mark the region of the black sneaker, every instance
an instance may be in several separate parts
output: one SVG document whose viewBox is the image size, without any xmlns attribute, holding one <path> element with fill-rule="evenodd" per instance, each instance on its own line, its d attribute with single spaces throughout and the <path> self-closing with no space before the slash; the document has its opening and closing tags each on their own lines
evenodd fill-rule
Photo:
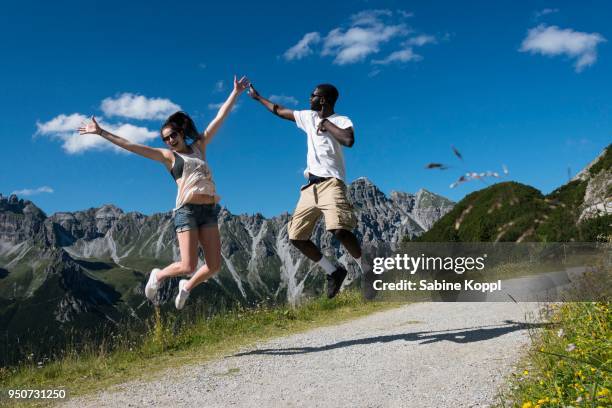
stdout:
<svg viewBox="0 0 612 408">
<path fill-rule="evenodd" d="M 336 296 L 339 291 L 346 276 L 347 272 L 343 267 L 339 266 L 332 274 L 327 274 L 327 297 L 330 299 Z"/>
</svg>

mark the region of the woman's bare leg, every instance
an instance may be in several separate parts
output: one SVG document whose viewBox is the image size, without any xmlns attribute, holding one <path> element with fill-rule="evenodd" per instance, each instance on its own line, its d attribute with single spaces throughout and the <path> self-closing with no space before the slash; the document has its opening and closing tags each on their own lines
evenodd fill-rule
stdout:
<svg viewBox="0 0 612 408">
<path fill-rule="evenodd" d="M 191 290 L 201 283 L 207 280 L 219 271 L 221 266 L 221 246 L 219 230 L 217 225 L 199 228 L 199 242 L 204 250 L 206 264 L 202 266 L 186 284 L 184 288 L 189 291 Z"/>
<path fill-rule="evenodd" d="M 175 276 L 191 274 L 194 271 L 197 265 L 198 229 L 189 230 L 177 233 L 177 235 L 181 260 L 171 264 L 156 274 L 159 282 L 160 282 L 164 279 Z"/>
</svg>

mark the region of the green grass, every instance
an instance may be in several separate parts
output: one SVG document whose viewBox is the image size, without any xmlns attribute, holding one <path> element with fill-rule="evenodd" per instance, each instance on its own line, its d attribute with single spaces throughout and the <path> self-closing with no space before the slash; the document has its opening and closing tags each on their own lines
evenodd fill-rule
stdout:
<svg viewBox="0 0 612 408">
<path fill-rule="evenodd" d="M 532 187 L 514 182 L 501 182 L 467 195 L 447 214 L 435 223 L 431 229 L 413 240 L 419 242 L 454 242 L 515 241 L 525 233 L 532 226 L 539 215 L 545 211 L 548 205 L 539 191 Z"/>
<path fill-rule="evenodd" d="M 316 298 L 294 308 L 288 306 L 272 307 L 261 306 L 250 310 L 240 309 L 207 318 L 205 311 L 192 307 L 189 318 L 179 314 L 163 314 L 158 311 L 152 320 L 148 333 L 139 337 L 127 336 L 115 340 L 115 348 L 111 351 L 105 344 L 79 352 L 69 352 L 60 360 L 42 364 L 40 369 L 35 361 L 13 368 L 0 368 L 0 388 L 4 390 L 13 389 L 66 389 L 70 397 L 92 393 L 132 379 L 151 379 L 161 375 L 162 371 L 172 367 L 201 362 L 229 353 L 254 342 L 302 331 L 312 328 L 332 324 L 397 306 L 401 303 L 383 302 L 366 302 L 357 291 L 345 291 L 334 299 Z M 29 401 L 32 406 L 38 403 Z"/>
<path fill-rule="evenodd" d="M 552 306 L 551 325 L 539 332 L 532 332 L 532 348 L 511 381 L 511 390 L 501 397 L 501 407 L 541 408 L 556 407 L 608 407 L 612 405 L 612 343 L 610 302 L 566 303 Z"/>
</svg>

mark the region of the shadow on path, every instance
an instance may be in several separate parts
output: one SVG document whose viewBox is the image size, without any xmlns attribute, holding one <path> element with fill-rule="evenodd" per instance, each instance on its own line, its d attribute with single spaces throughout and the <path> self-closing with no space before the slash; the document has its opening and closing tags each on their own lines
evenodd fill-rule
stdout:
<svg viewBox="0 0 612 408">
<path fill-rule="evenodd" d="M 235 354 L 231 357 L 237 357 L 247 355 L 289 355 L 302 354 L 325 351 L 358 345 L 366 345 L 376 343 L 387 343 L 400 340 L 407 341 L 421 342 L 418 344 L 428 344 L 443 341 L 449 341 L 457 343 L 469 343 L 487 340 L 507 334 L 515 331 L 540 328 L 550 326 L 550 323 L 530 323 L 516 322 L 509 320 L 505 320 L 503 325 L 484 326 L 438 331 L 432 331 L 408 333 L 390 335 L 348 340 L 322 346 L 314 347 L 281 348 L 275 349 L 259 349 Z"/>
</svg>

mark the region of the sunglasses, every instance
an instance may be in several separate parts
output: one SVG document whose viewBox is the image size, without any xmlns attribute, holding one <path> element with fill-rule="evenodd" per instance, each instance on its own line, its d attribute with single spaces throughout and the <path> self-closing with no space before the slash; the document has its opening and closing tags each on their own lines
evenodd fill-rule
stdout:
<svg viewBox="0 0 612 408">
<path fill-rule="evenodd" d="M 173 131 L 167 136 L 162 136 L 162 140 L 165 142 L 167 142 L 171 140 L 171 139 L 175 139 L 179 137 L 180 133 L 177 131 Z"/>
<path fill-rule="evenodd" d="M 311 99 L 313 99 L 317 97 L 322 97 L 325 95 L 316 94 L 312 93 L 310 96 Z"/>
</svg>

